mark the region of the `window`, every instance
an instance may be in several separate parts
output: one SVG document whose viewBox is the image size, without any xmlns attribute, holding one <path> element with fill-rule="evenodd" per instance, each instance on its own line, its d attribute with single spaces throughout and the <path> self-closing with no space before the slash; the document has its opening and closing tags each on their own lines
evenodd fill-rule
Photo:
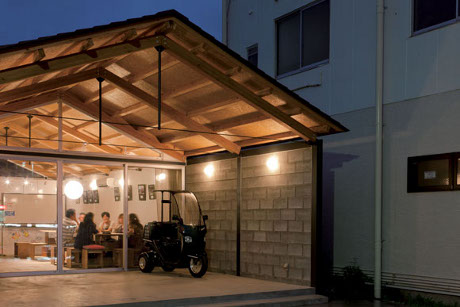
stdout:
<svg viewBox="0 0 460 307">
<path fill-rule="evenodd" d="M 413 31 L 416 32 L 426 29 L 430 29 L 436 26 L 442 25 L 449 22 L 453 22 L 459 18 L 459 8 L 458 4 L 460 0 L 413 0 L 413 23 Z"/>
<path fill-rule="evenodd" d="M 258 65 L 258 43 L 247 48 L 247 58 L 250 63 L 257 67 Z"/>
<path fill-rule="evenodd" d="M 277 74 L 281 75 L 304 68 L 309 68 L 326 62 L 329 58 L 329 36 L 330 28 L 329 24 L 330 16 L 329 12 L 330 8 L 329 0 L 319 2 L 297 11 L 287 16 L 277 20 Z"/>
</svg>

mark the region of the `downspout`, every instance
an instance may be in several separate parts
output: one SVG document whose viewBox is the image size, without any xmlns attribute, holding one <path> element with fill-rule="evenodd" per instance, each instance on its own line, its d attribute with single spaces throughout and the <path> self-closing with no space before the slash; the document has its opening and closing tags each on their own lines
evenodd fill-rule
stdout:
<svg viewBox="0 0 460 307">
<path fill-rule="evenodd" d="M 222 41 L 227 47 L 229 42 L 228 35 L 229 35 L 228 22 L 230 8 L 231 0 L 222 0 L 222 31 L 223 29 L 222 37 Z"/>
<path fill-rule="evenodd" d="M 383 140 L 383 78 L 384 74 L 383 70 L 384 42 L 384 0 L 377 0 L 377 31 L 376 54 L 376 143 L 375 166 L 375 236 L 374 240 L 375 248 L 374 254 L 375 258 L 374 269 L 374 299 L 381 299 L 381 286 L 382 264 L 382 192 Z"/>
</svg>

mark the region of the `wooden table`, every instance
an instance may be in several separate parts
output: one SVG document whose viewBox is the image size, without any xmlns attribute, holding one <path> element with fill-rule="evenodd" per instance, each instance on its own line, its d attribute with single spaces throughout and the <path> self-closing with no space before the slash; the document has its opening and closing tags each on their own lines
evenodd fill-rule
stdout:
<svg viewBox="0 0 460 307">
<path fill-rule="evenodd" d="M 48 230 L 44 229 L 46 230 L 40 230 L 40 232 L 44 232 L 45 234 L 45 241 L 46 243 L 55 244 L 56 242 L 55 238 L 52 238 L 52 241 L 50 242 L 49 234 L 52 233 L 56 233 L 56 232 L 55 228 L 54 230 Z"/>
<path fill-rule="evenodd" d="M 15 242 L 15 257 L 17 257 L 21 259 L 26 259 L 29 257 L 33 260 L 35 257 L 35 249 L 37 246 L 50 247 L 52 252 L 50 253 L 54 254 L 54 247 L 56 247 L 56 244 L 51 244 L 43 242 L 38 243 L 26 242 Z"/>
<path fill-rule="evenodd" d="M 101 244 L 102 240 L 102 238 L 107 238 L 114 237 L 121 238 L 123 237 L 123 233 L 98 233 L 93 236 L 95 236 L 95 240 L 96 244 Z"/>
</svg>

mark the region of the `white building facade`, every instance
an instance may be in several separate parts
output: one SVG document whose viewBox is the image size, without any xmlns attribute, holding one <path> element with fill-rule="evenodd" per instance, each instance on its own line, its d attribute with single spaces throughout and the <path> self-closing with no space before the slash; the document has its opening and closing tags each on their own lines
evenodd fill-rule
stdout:
<svg viewBox="0 0 460 307">
<path fill-rule="evenodd" d="M 383 199 L 382 226 L 382 280 L 384 285 L 401 288 L 455 295 L 460 295 L 460 192 L 457 185 L 460 145 L 460 138 L 457 133 L 460 128 L 460 45 L 459 0 L 440 1 L 430 0 L 384 0 L 383 104 Z M 374 269 L 374 197 L 376 122 L 376 66 L 377 0 L 325 0 L 321 1 L 279 0 L 223 0 L 223 41 L 232 49 L 302 97 L 346 126 L 350 132 L 324 137 L 323 169 L 322 240 L 321 256 L 324 267 L 337 270 L 349 265 L 358 265 L 372 277 Z"/>
</svg>

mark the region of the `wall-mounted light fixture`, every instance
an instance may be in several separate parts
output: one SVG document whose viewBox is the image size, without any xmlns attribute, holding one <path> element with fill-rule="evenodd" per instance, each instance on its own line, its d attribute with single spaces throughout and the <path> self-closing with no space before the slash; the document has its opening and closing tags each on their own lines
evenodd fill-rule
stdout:
<svg viewBox="0 0 460 307">
<path fill-rule="evenodd" d="M 119 186 L 123 188 L 124 186 L 124 181 L 123 177 L 121 177 L 118 182 Z"/>
<path fill-rule="evenodd" d="M 8 178 L 5 180 L 5 184 L 8 185 L 10 184 L 10 180 Z"/>
<path fill-rule="evenodd" d="M 83 187 L 81 183 L 77 181 L 73 180 L 70 181 L 66 183 L 64 190 L 64 194 L 70 199 L 77 199 L 81 197 L 83 193 Z"/>
<path fill-rule="evenodd" d="M 28 179 L 25 179 L 24 184 L 24 185 L 28 185 L 29 183 Z"/>
<path fill-rule="evenodd" d="M 266 162 L 266 165 L 270 171 L 277 171 L 275 170 L 279 169 L 279 161 L 277 156 L 272 156 L 268 158 Z"/>
<path fill-rule="evenodd" d="M 97 185 L 96 179 L 95 179 L 91 181 L 90 186 L 91 190 L 97 190 L 98 186 Z"/>
<path fill-rule="evenodd" d="M 207 177 L 212 177 L 214 174 L 215 169 L 213 165 L 212 164 L 208 164 L 204 169 L 204 173 L 205 173 Z"/>
<path fill-rule="evenodd" d="M 166 174 L 164 173 L 160 173 L 157 178 L 158 178 L 159 181 L 162 181 L 166 179 Z"/>
</svg>

